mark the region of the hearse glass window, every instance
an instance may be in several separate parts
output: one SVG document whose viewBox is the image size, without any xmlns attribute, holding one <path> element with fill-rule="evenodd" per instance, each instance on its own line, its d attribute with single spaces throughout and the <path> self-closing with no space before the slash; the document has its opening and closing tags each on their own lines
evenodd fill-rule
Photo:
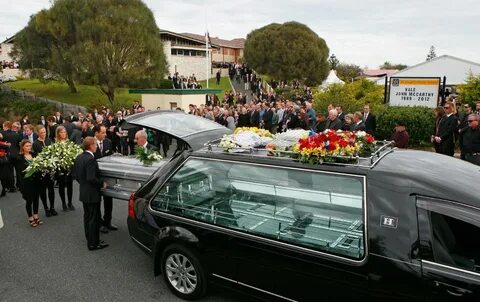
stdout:
<svg viewBox="0 0 480 302">
<path fill-rule="evenodd" d="M 191 159 L 167 182 L 151 203 L 153 209 L 177 214 L 184 217 L 206 222 L 292 244 L 353 259 L 361 259 L 364 255 L 363 178 L 343 175 L 321 173 L 310 171 L 209 160 Z"/>
<path fill-rule="evenodd" d="M 480 246 L 478 243 L 480 236 L 480 228 L 466 222 L 444 215 L 434 212 L 430 212 L 431 226 L 432 230 L 433 246 L 434 261 L 438 263 L 480 273 Z"/>
</svg>

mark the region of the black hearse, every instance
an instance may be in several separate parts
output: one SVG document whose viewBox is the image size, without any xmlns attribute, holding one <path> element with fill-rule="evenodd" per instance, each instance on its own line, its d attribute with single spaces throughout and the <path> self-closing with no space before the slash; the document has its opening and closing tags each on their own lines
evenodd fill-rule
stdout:
<svg viewBox="0 0 480 302">
<path fill-rule="evenodd" d="M 350 299 L 373 301 L 480 301 L 480 210 L 479 167 L 450 157 L 422 151 L 398 150 L 387 144 L 369 158 L 361 158 L 354 164 L 309 165 L 285 158 L 268 156 L 263 150 L 245 150 L 239 153 L 225 153 L 213 144 L 195 151 L 189 150 L 180 153 L 160 167 L 129 200 L 128 227 L 132 240 L 152 255 L 154 274 L 163 274 L 166 284 L 179 298 L 194 299 L 203 296 L 211 282 L 276 299 L 284 299 L 288 301 L 346 301 Z"/>
</svg>

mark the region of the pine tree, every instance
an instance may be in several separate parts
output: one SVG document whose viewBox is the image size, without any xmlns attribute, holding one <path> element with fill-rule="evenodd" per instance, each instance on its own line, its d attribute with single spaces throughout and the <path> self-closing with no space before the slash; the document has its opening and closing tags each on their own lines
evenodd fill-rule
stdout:
<svg viewBox="0 0 480 302">
<path fill-rule="evenodd" d="M 432 45 L 430 48 L 429 52 L 427 56 L 426 61 L 428 61 L 432 59 L 437 57 L 436 53 L 435 52 L 435 47 Z"/>
</svg>

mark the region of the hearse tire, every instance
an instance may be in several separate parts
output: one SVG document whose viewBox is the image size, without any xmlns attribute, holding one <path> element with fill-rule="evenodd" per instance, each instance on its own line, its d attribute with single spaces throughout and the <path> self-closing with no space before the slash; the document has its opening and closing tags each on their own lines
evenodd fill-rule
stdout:
<svg viewBox="0 0 480 302">
<path fill-rule="evenodd" d="M 168 288 L 177 296 L 186 300 L 196 300 L 206 295 L 208 282 L 206 278 L 206 274 L 200 261 L 199 258 L 194 251 L 178 244 L 172 244 L 166 247 L 162 255 L 161 266 L 162 264 L 162 273 Z"/>
</svg>

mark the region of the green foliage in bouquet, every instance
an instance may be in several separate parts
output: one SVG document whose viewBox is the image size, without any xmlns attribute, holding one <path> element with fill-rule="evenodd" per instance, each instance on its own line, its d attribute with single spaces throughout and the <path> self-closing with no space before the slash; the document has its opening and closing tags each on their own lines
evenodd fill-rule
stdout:
<svg viewBox="0 0 480 302">
<path fill-rule="evenodd" d="M 67 142 L 55 143 L 46 147 L 39 153 L 37 157 L 33 158 L 32 163 L 27 167 L 25 177 L 30 177 L 35 174 L 38 174 L 44 177 L 48 174 L 51 178 L 60 173 L 70 173 L 77 156 L 82 153 L 82 149 L 78 145 L 68 140 Z"/>
<path fill-rule="evenodd" d="M 135 150 L 136 158 L 141 161 L 143 165 L 147 166 L 151 166 L 154 163 L 162 159 L 163 158 L 159 153 L 155 151 L 149 150 L 143 147 L 136 147 Z"/>
</svg>

